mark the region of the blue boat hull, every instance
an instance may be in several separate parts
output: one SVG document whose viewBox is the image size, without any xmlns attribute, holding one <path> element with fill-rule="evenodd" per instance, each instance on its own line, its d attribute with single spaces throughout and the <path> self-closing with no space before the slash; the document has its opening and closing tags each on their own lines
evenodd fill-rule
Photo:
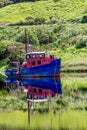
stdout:
<svg viewBox="0 0 87 130">
<path fill-rule="evenodd" d="M 51 63 L 44 65 L 36 67 L 31 68 L 27 68 L 20 70 L 20 75 L 22 76 L 26 76 L 24 77 L 29 76 L 37 76 L 44 77 L 45 76 L 50 77 L 51 76 L 52 77 L 56 75 L 60 74 L 61 64 L 61 59 L 56 59 L 58 60 L 53 60 Z"/>
<path fill-rule="evenodd" d="M 37 79 L 33 78 L 35 79 L 29 78 L 27 79 L 21 79 L 21 82 L 23 86 L 27 86 L 39 88 L 52 90 L 54 93 L 62 94 L 62 89 L 61 80 L 57 78 L 43 78 Z"/>
</svg>

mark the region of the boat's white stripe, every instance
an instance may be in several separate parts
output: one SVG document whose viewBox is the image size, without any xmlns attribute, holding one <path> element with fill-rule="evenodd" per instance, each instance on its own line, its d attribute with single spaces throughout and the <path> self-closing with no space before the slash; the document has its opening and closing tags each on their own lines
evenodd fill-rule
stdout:
<svg viewBox="0 0 87 130">
<path fill-rule="evenodd" d="M 49 99 L 27 99 L 28 101 L 33 102 L 44 102 L 48 100 Z"/>
</svg>

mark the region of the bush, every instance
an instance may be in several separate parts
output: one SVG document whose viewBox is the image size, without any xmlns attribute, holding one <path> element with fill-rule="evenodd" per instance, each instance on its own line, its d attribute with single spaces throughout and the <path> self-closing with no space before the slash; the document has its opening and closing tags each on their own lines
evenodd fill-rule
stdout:
<svg viewBox="0 0 87 130">
<path fill-rule="evenodd" d="M 23 62 L 24 60 L 25 53 L 24 46 L 20 43 L 14 43 L 14 44 L 8 47 L 8 49 L 10 52 L 9 59 L 12 61 L 18 61 Z M 15 54 L 15 52 L 16 52 L 16 53 Z"/>
<path fill-rule="evenodd" d="M 37 31 L 37 36 L 40 44 L 44 44 L 51 43 L 55 42 L 57 39 L 57 38 L 54 32 L 49 30 L 45 30 L 45 32 L 43 29 L 43 31 L 39 29 Z"/>
<path fill-rule="evenodd" d="M 81 37 L 77 42 L 75 46 L 77 50 L 78 49 L 83 48 L 87 46 L 87 36 L 83 36 L 85 37 Z"/>
<path fill-rule="evenodd" d="M 30 16 L 28 17 L 26 17 L 25 20 L 25 24 L 32 25 L 45 24 L 45 18 L 39 17 L 35 17 L 35 18 Z"/>
<path fill-rule="evenodd" d="M 54 2 L 59 2 L 61 0 L 54 0 Z"/>
<path fill-rule="evenodd" d="M 83 16 L 81 23 L 87 23 L 87 16 Z"/>
<path fill-rule="evenodd" d="M 25 37 L 23 32 L 22 32 L 18 34 L 16 38 L 17 43 L 18 42 L 25 43 Z"/>
<path fill-rule="evenodd" d="M 22 2 L 22 0 L 0 0 L 0 8 L 7 5 L 19 2 Z"/>
<path fill-rule="evenodd" d="M 4 6 L 4 3 L 2 2 L 0 2 L 0 8 Z"/>
<path fill-rule="evenodd" d="M 57 23 L 58 22 L 58 18 L 54 16 L 50 17 L 50 23 L 53 24 Z"/>
<path fill-rule="evenodd" d="M 2 59 L 8 56 L 9 52 L 8 53 L 7 45 L 3 42 L 1 42 L 0 45 L 0 59 Z"/>
<path fill-rule="evenodd" d="M 32 30 L 27 31 L 27 39 L 29 44 L 38 45 L 39 45 L 39 42 L 37 37 L 36 32 L 33 28 Z M 25 36 L 24 32 L 22 32 L 17 36 L 16 41 L 19 42 L 25 43 Z"/>
<path fill-rule="evenodd" d="M 40 17 L 36 17 L 35 20 L 35 24 L 44 24 L 45 22 L 45 18 Z"/>
<path fill-rule="evenodd" d="M 25 23 L 27 23 L 29 25 L 33 25 L 35 23 L 35 19 L 32 17 L 30 16 L 25 18 Z"/>
</svg>

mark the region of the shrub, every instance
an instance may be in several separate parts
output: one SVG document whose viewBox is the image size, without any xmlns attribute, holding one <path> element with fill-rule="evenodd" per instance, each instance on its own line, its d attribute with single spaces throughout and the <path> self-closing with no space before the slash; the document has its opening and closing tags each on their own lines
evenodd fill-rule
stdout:
<svg viewBox="0 0 87 130">
<path fill-rule="evenodd" d="M 81 37 L 77 42 L 75 46 L 77 49 L 83 48 L 87 46 L 87 36 L 83 36 L 85 37 Z"/>
<path fill-rule="evenodd" d="M 53 24 L 57 23 L 58 22 L 58 18 L 54 16 L 50 17 L 50 23 Z"/>
<path fill-rule="evenodd" d="M 25 18 L 25 23 L 30 24 L 28 25 L 33 25 L 35 22 L 34 18 L 30 16 Z"/>
<path fill-rule="evenodd" d="M 0 0 L 0 8 L 7 5 L 19 2 L 22 2 L 22 0 Z"/>
<path fill-rule="evenodd" d="M 0 8 L 4 6 L 4 3 L 2 2 L 0 2 Z"/>
<path fill-rule="evenodd" d="M 57 39 L 57 38 L 54 32 L 49 30 L 43 31 L 39 29 L 37 31 L 37 36 L 40 44 L 44 44 L 51 43 L 55 42 Z"/>
<path fill-rule="evenodd" d="M 35 24 L 44 24 L 45 22 L 45 18 L 40 17 L 36 17 L 35 20 Z"/>
<path fill-rule="evenodd" d="M 0 45 L 0 59 L 7 57 L 8 55 L 7 45 L 3 42 L 1 42 Z"/>
<path fill-rule="evenodd" d="M 25 20 L 25 24 L 32 25 L 44 24 L 45 22 L 45 18 L 39 17 L 35 17 L 35 18 L 30 16 L 28 17 L 26 17 Z"/>
<path fill-rule="evenodd" d="M 54 2 L 59 2 L 61 0 L 54 0 Z"/>
<path fill-rule="evenodd" d="M 24 43 L 25 41 L 25 37 L 23 32 L 22 32 L 18 34 L 16 38 L 17 43 L 18 42 L 20 42 Z"/>
<path fill-rule="evenodd" d="M 35 29 L 30 30 L 32 31 L 28 31 L 28 38 L 29 44 L 35 45 L 39 45 L 39 42 L 36 31 Z"/>
<path fill-rule="evenodd" d="M 81 33 L 80 35 L 77 35 L 71 38 L 71 44 L 74 45 L 75 45 L 78 40 L 82 37 Z"/>
<path fill-rule="evenodd" d="M 87 23 L 87 16 L 83 16 L 81 23 Z"/>
<path fill-rule="evenodd" d="M 83 14 L 87 13 L 87 8 L 85 8 L 83 13 L 85 13 Z"/>
</svg>

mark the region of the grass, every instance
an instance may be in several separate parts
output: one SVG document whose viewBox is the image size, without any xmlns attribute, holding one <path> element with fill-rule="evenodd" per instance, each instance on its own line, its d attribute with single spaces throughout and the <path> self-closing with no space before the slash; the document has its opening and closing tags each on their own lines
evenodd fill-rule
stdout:
<svg viewBox="0 0 87 130">
<path fill-rule="evenodd" d="M 62 0 L 57 1 L 59 2 L 55 2 L 52 0 L 47 0 L 49 1 L 44 1 L 30 2 L 26 2 L 10 5 L 0 9 L 0 22 L 14 23 L 21 22 L 21 21 L 24 22 L 26 17 L 32 16 L 33 17 L 38 17 L 38 13 L 40 18 L 41 17 L 42 17 L 46 19 L 46 21 L 49 21 L 50 17 L 53 16 L 65 21 L 68 20 L 81 19 L 82 19 L 85 10 L 87 5 L 87 2 L 83 0 L 82 1 L 80 0 L 76 1 L 72 0 L 73 1 L 67 0 L 68 1 Z"/>
<path fill-rule="evenodd" d="M 27 112 L 13 111 L 15 112 L 0 112 L 0 127 L 2 130 L 4 129 L 8 130 L 9 129 L 26 130 L 26 129 L 29 130 L 27 129 L 34 130 L 38 130 L 36 129 L 40 130 L 44 129 L 55 130 L 64 130 L 62 129 L 69 130 L 78 130 L 76 129 L 81 130 L 86 130 L 87 126 L 87 122 L 86 124 L 87 118 L 87 112 L 85 111 L 77 111 L 70 110 L 66 111 L 62 111 L 58 113 L 54 114 L 53 114 L 52 110 L 51 112 L 46 114 L 47 113 L 42 114 L 34 113 L 32 114 L 31 112 L 31 119 L 30 126 L 29 128 L 28 123 Z M 37 120 L 38 118 L 38 122 Z"/>
<path fill-rule="evenodd" d="M 68 89 L 72 90 L 70 89 L 79 89 L 81 87 L 87 88 L 87 77 L 82 78 L 78 77 L 68 77 L 68 73 L 65 75 L 66 76 L 61 78 L 62 82 L 63 88 L 68 90 Z M 74 75 L 73 73 L 72 76 Z M 66 89 L 66 87 L 67 87 L 67 88 Z"/>
<path fill-rule="evenodd" d="M 80 63 L 86 64 L 87 62 L 86 63 L 87 59 L 86 56 L 87 58 L 87 49 L 86 48 L 80 49 L 75 49 L 74 47 L 70 47 L 68 48 L 63 50 L 59 49 L 55 49 L 54 51 L 50 51 L 50 54 L 54 53 L 53 54 L 58 58 L 59 56 L 62 60 L 62 65 L 63 65 L 68 68 L 69 65 L 73 65 L 73 66 L 77 64 L 82 64 Z"/>
<path fill-rule="evenodd" d="M 0 81 L 4 83 L 6 78 L 5 71 L 6 67 L 7 67 L 6 63 L 8 59 L 4 59 L 0 60 Z"/>
</svg>

